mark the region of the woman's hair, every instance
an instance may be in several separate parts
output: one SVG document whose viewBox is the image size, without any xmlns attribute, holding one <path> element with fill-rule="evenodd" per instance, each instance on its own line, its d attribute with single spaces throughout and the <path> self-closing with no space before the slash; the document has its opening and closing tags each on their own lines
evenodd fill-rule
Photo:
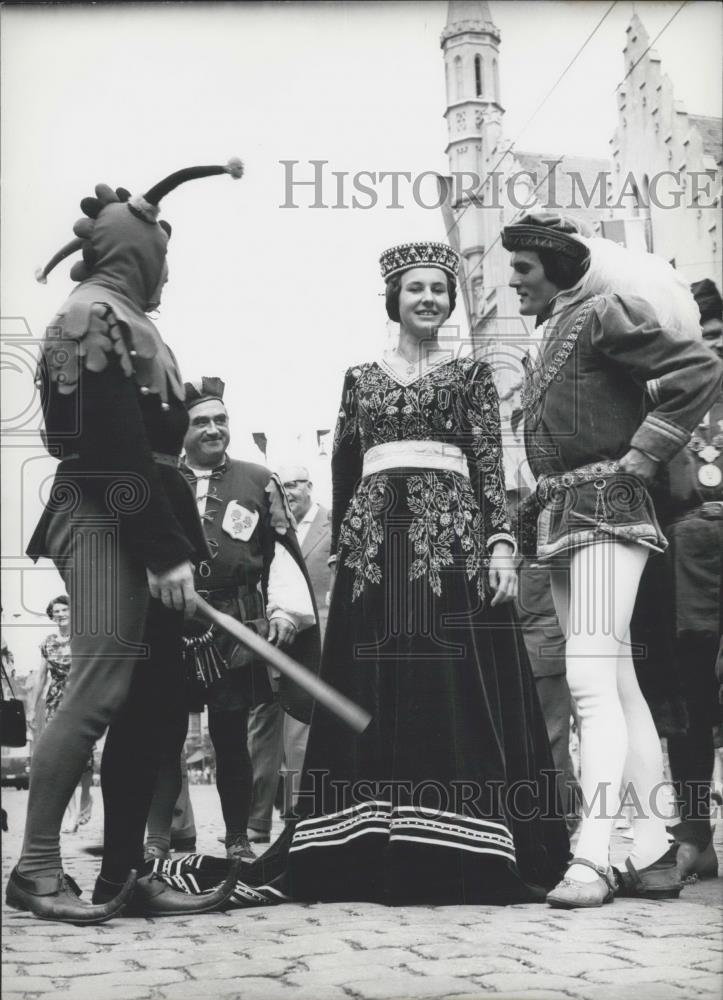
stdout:
<svg viewBox="0 0 723 1000">
<path fill-rule="evenodd" d="M 393 322 L 400 322 L 399 305 L 399 298 L 401 287 L 401 281 L 404 272 L 393 275 L 386 281 L 386 310 L 389 317 Z M 447 283 L 448 293 L 450 305 L 450 315 L 454 310 L 456 303 L 456 280 L 450 275 L 445 272 Z"/>
<path fill-rule="evenodd" d="M 587 271 L 590 265 L 590 257 L 588 253 L 582 260 L 574 260 L 551 250 L 537 249 L 535 251 L 539 258 L 546 278 L 560 290 L 567 290 L 576 285 Z"/>
<path fill-rule="evenodd" d="M 46 609 L 46 614 L 48 618 L 53 619 L 53 610 L 55 605 L 61 604 L 69 606 L 69 599 L 66 594 L 62 594 L 49 602 Z"/>
</svg>

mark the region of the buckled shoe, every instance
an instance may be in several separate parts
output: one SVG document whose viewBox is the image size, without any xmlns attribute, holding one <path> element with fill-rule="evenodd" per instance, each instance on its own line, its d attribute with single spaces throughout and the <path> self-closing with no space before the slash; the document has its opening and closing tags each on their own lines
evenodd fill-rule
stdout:
<svg viewBox="0 0 723 1000">
<path fill-rule="evenodd" d="M 553 907 L 566 909 L 599 907 L 605 904 L 613 902 L 617 886 L 613 868 L 600 866 L 586 859 L 574 857 L 568 866 L 580 865 L 590 868 L 597 874 L 598 878 L 591 882 L 583 882 L 565 876 L 557 886 L 547 894 L 547 902 Z"/>
<path fill-rule="evenodd" d="M 628 857 L 625 862 L 626 872 L 614 868 L 619 884 L 617 896 L 630 898 L 654 899 L 678 898 L 682 887 L 682 879 L 676 863 L 676 854 L 679 846 L 674 844 L 655 862 L 638 871 Z"/>
</svg>

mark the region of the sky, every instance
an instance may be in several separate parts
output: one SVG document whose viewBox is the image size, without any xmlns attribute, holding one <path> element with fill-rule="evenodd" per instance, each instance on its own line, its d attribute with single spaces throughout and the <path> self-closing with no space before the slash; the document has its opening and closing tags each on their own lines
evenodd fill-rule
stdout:
<svg viewBox="0 0 723 1000">
<path fill-rule="evenodd" d="M 156 323 L 176 353 L 185 378 L 222 375 L 232 422 L 232 454 L 252 457 L 251 431 L 265 431 L 273 441 L 270 460 L 298 455 L 311 463 L 322 495 L 328 499 L 328 465 L 315 457 L 313 430 L 333 427 L 344 368 L 380 351 L 389 339 L 377 257 L 390 244 L 421 238 L 444 239 L 441 212 L 415 205 L 407 185 L 400 188 L 399 208 L 389 207 L 390 183 L 378 182 L 376 206 L 351 208 L 351 177 L 363 171 L 446 172 L 445 83 L 439 37 L 446 20 L 446 2 L 191 4 L 13 5 L 2 8 L 1 272 L 3 335 L 13 359 L 3 364 L 4 434 L 3 538 L 6 558 L 6 615 L 36 611 L 58 581 L 47 571 L 20 584 L 20 556 L 39 506 L 38 483 L 49 472 L 33 428 L 32 351 L 21 340 L 36 338 L 73 286 L 66 261 L 40 286 L 33 274 L 71 236 L 80 201 L 99 181 L 141 192 L 178 167 L 242 157 L 247 172 L 239 182 L 224 176 L 187 184 L 163 200 L 162 215 L 174 225 L 169 252 L 170 277 Z M 500 74 L 505 134 L 519 149 L 606 157 L 615 122 L 615 88 L 622 75 L 625 29 L 635 8 L 652 39 L 681 4 L 618 1 L 553 94 L 539 105 L 611 5 L 607 2 L 491 2 L 492 17 L 501 31 Z M 679 98 L 691 113 L 721 115 L 721 5 L 692 1 L 683 7 L 655 45 Z M 313 207 L 310 187 L 285 188 L 286 173 L 302 181 L 314 177 L 312 161 L 323 161 L 323 200 L 330 208 Z M 348 174 L 340 201 L 333 172 Z"/>
</svg>

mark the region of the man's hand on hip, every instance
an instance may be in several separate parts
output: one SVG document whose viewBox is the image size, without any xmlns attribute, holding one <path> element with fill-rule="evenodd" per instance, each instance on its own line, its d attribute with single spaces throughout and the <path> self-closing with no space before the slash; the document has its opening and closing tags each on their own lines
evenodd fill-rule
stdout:
<svg viewBox="0 0 723 1000">
<path fill-rule="evenodd" d="M 619 461 L 619 468 L 624 472 L 636 476 L 648 485 L 654 481 L 659 465 L 659 464 L 654 458 L 634 447 L 632 447 Z"/>
<path fill-rule="evenodd" d="M 297 630 L 293 623 L 282 617 L 271 617 L 269 624 L 269 630 L 268 641 L 280 648 L 290 645 L 296 634 Z"/>
</svg>

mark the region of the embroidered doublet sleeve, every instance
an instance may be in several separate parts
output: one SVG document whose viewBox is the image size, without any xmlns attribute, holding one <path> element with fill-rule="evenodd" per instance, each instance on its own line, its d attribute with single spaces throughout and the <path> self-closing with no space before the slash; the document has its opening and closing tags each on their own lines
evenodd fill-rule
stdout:
<svg viewBox="0 0 723 1000">
<path fill-rule="evenodd" d="M 358 417 L 358 379 L 360 372 L 358 366 L 347 370 L 345 377 L 340 407 L 335 430 L 331 463 L 332 477 L 331 561 L 335 558 L 341 525 L 348 506 L 361 475 L 363 465 Z"/>
<path fill-rule="evenodd" d="M 704 343 L 675 337 L 660 327 L 652 309 L 643 299 L 613 296 L 601 296 L 594 310 L 590 343 L 611 360 L 622 366 L 647 392 L 654 404 L 631 439 L 630 445 L 660 461 L 667 462 L 690 440 L 691 434 L 720 391 L 722 366 L 713 353 Z"/>
<path fill-rule="evenodd" d="M 472 489 L 482 509 L 485 544 L 490 549 L 498 540 L 508 541 L 516 550 L 516 544 L 512 533 L 507 504 L 502 449 L 499 399 L 490 368 L 486 363 L 476 362 L 470 369 L 465 399 L 466 432 L 463 447 L 468 463 Z"/>
</svg>

